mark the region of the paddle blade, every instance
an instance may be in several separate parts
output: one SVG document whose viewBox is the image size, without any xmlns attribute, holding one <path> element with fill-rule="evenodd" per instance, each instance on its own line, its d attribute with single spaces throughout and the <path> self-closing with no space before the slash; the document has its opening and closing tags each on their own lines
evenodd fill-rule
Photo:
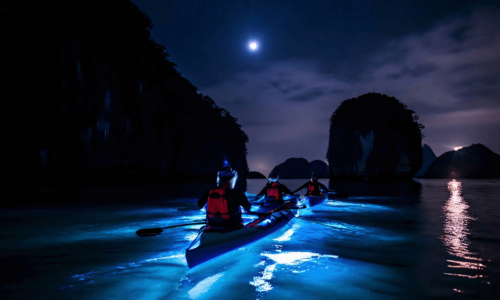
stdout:
<svg viewBox="0 0 500 300">
<path fill-rule="evenodd" d="M 136 234 L 140 237 L 156 236 L 162 233 L 164 231 L 160 228 L 153 228 L 151 229 L 143 229 L 136 231 Z"/>
<path fill-rule="evenodd" d="M 347 198 L 350 196 L 346 193 L 328 193 L 328 198 L 329 200 L 334 199 Z"/>
</svg>

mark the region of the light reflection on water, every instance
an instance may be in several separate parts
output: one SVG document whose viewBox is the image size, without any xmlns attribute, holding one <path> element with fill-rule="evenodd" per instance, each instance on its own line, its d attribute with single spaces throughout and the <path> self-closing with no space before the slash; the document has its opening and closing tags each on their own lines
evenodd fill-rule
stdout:
<svg viewBox="0 0 500 300">
<path fill-rule="evenodd" d="M 448 183 L 448 188 L 450 196 L 443 208 L 445 216 L 444 227 L 444 234 L 441 238 L 447 249 L 448 254 L 467 260 L 472 260 L 477 262 L 457 260 L 447 260 L 449 268 L 456 269 L 479 270 L 483 270 L 487 266 L 477 261 L 484 261 L 479 257 L 479 253 L 471 252 L 469 249 L 470 242 L 467 238 L 470 234 L 468 226 L 471 220 L 477 220 L 468 214 L 468 204 L 462 196 L 462 184 L 454 179 Z M 487 276 L 481 274 L 467 275 L 469 274 L 447 273 L 443 273 L 447 275 L 468 278 L 482 278 Z"/>
<path fill-rule="evenodd" d="M 273 273 L 278 265 L 284 265 L 288 266 L 292 273 L 302 273 L 309 269 L 303 269 L 301 265 L 302 263 L 313 260 L 318 260 L 321 258 L 339 258 L 335 255 L 322 255 L 317 253 L 305 252 L 282 252 L 281 250 L 277 250 L 278 253 L 262 253 L 261 255 L 267 258 L 266 260 L 256 265 L 253 267 L 259 267 L 266 266 L 265 267 L 260 276 L 256 276 L 248 284 L 255 286 L 257 294 L 261 294 L 259 298 L 262 298 L 262 294 L 273 289 L 273 288 L 270 282 L 273 277 Z M 265 265 L 265 261 L 273 261 L 270 265 L 265 266 Z M 289 266 L 295 266 L 293 269 Z M 281 247 L 278 244 L 277 247 Z"/>
<path fill-rule="evenodd" d="M 208 292 L 209 288 L 219 279 L 225 274 L 223 273 L 219 273 L 217 274 L 209 277 L 203 280 L 190 290 L 188 291 L 188 295 L 190 299 L 195 299 L 199 297 L 203 294 Z"/>
</svg>

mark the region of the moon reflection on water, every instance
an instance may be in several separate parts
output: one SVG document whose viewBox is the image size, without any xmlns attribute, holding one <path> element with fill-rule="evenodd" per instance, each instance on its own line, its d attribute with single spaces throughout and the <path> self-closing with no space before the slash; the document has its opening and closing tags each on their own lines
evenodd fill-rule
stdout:
<svg viewBox="0 0 500 300">
<path fill-rule="evenodd" d="M 445 234 L 441 237 L 443 243 L 447 248 L 447 253 L 462 260 L 447 260 L 449 268 L 456 269 L 461 269 L 475 270 L 474 273 L 487 267 L 481 262 L 484 260 L 479 257 L 479 253 L 471 252 L 469 249 L 470 242 L 468 238 L 470 234 L 468 226 L 470 222 L 475 219 L 468 214 L 469 205 L 462 196 L 462 183 L 454 179 L 448 183 L 448 189 L 450 192 L 450 196 L 443 208 L 445 216 L 444 227 Z M 443 274 L 454 276 L 470 278 L 481 278 L 486 276 L 479 274 L 469 275 L 471 274 L 460 274 L 457 272 Z M 454 289 L 458 292 L 462 291 Z"/>
</svg>

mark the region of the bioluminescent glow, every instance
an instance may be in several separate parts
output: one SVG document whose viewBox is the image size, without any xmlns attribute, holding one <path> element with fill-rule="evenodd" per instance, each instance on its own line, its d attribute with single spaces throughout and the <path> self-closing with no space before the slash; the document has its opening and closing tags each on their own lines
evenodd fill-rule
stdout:
<svg viewBox="0 0 500 300">
<path fill-rule="evenodd" d="M 187 234 L 186 234 L 184 238 L 186 240 L 191 241 L 195 239 L 198 235 L 198 233 L 196 232 L 191 232 Z"/>
<path fill-rule="evenodd" d="M 338 258 L 338 256 L 332 255 L 322 255 L 317 253 L 305 252 L 281 252 L 283 253 L 270 254 L 264 253 L 260 254 L 269 258 L 279 264 L 283 264 L 290 265 L 295 264 L 299 262 L 313 258 L 327 257 Z"/>
<path fill-rule="evenodd" d="M 256 276 L 252 279 L 254 280 L 248 283 L 256 287 L 256 291 L 259 292 L 266 292 L 271 290 L 272 286 L 268 281 L 272 279 L 273 275 L 272 274 L 275 269 L 277 264 L 273 264 L 273 265 L 266 266 L 265 270 L 262 272 L 262 276 Z"/>
<path fill-rule="evenodd" d="M 324 206 L 328 207 L 335 207 L 335 211 L 350 211 L 348 212 L 356 211 L 377 210 L 383 210 L 390 211 L 395 209 L 390 207 L 379 205 L 370 204 L 364 203 L 352 203 L 340 201 L 331 201 L 331 200 L 324 203 Z"/>
<path fill-rule="evenodd" d="M 448 189 L 450 192 L 450 196 L 443 208 L 445 215 L 444 230 L 445 234 L 441 238 L 444 244 L 447 248 L 447 252 L 451 255 L 469 260 L 482 261 L 482 258 L 476 257 L 479 253 L 474 253 L 469 251 L 468 247 L 470 243 L 466 237 L 470 234 L 468 227 L 470 220 L 475 220 L 468 213 L 469 206 L 461 195 L 462 188 L 462 184 L 454 179 L 448 183 Z M 452 264 L 447 266 L 451 268 L 456 268 L 476 270 L 483 270 L 486 266 L 480 263 L 465 261 L 447 260 Z M 450 273 L 444 273 L 448 275 L 471 278 L 483 277 L 483 275 L 470 275 Z"/>
<path fill-rule="evenodd" d="M 155 261 L 164 260 L 175 258 L 183 258 L 184 256 L 183 252 L 182 254 L 169 255 L 165 256 L 161 256 L 154 258 L 148 259 L 140 262 L 151 262 Z M 116 267 L 119 268 L 124 268 L 122 267 Z"/>
<path fill-rule="evenodd" d="M 273 272 L 277 269 L 276 267 L 281 264 L 288 265 L 296 265 L 302 262 L 315 258 L 325 257 L 329 257 L 338 258 L 338 256 L 332 255 L 323 255 L 315 253 L 307 252 L 279 252 L 282 250 L 278 250 L 279 253 L 269 254 L 271 253 L 262 253 L 261 255 L 271 259 L 274 263 L 265 267 L 264 271 L 262 272 L 262 276 L 255 276 L 252 281 L 249 282 L 249 284 L 255 286 L 258 293 L 262 293 L 270 291 L 273 287 L 270 282 L 273 277 Z M 305 272 L 305 270 L 293 270 L 292 273 L 300 273 Z M 253 266 L 258 267 L 265 265 L 264 261 L 260 263 Z"/>
<path fill-rule="evenodd" d="M 281 236 L 273 240 L 276 241 L 288 241 L 290 240 L 292 235 L 293 235 L 294 231 L 295 230 L 291 229 L 288 230 Z"/>
<path fill-rule="evenodd" d="M 225 274 L 223 273 L 217 273 L 219 274 L 214 275 L 203 280 L 190 290 L 188 291 L 188 295 L 190 299 L 195 299 L 197 298 L 204 293 L 207 292 L 210 287 L 219 279 Z"/>
<path fill-rule="evenodd" d="M 316 221 L 312 218 L 308 218 L 304 217 L 302 218 L 306 220 L 309 222 L 318 223 L 323 226 L 332 228 L 338 231 L 345 233 L 358 235 L 361 234 L 366 234 L 367 232 L 366 228 L 359 226 L 342 222 L 338 221 Z"/>
</svg>

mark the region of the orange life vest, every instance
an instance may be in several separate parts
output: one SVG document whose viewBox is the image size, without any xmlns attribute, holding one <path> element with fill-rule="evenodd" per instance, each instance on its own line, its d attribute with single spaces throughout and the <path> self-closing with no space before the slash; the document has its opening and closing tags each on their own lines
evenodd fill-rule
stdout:
<svg viewBox="0 0 500 300">
<path fill-rule="evenodd" d="M 227 220 L 231 217 L 231 213 L 229 211 L 229 205 L 228 200 L 229 200 L 226 189 L 221 188 L 215 188 L 217 189 L 210 190 L 208 198 L 207 210 L 208 218 L 213 218 L 220 217 Z"/>
<path fill-rule="evenodd" d="M 323 195 L 320 190 L 318 184 L 314 184 L 313 182 L 309 182 L 307 195 Z"/>
<path fill-rule="evenodd" d="M 274 197 L 276 199 L 280 199 L 280 195 L 278 187 L 278 183 L 271 183 L 267 190 L 267 197 Z"/>
</svg>

